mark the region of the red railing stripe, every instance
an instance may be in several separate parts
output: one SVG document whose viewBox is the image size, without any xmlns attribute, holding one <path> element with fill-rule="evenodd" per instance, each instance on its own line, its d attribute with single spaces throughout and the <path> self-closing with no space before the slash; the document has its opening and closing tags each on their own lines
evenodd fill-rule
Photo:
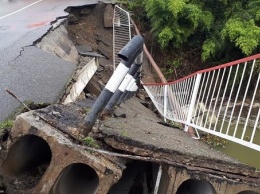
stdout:
<svg viewBox="0 0 260 194">
<path fill-rule="evenodd" d="M 204 73 L 220 69 L 227 67 L 228 67 L 242 63 L 243 63 L 254 60 L 260 58 L 260 53 L 255 55 L 254 55 L 241 59 L 227 63 L 223 64 L 213 67 L 202 70 L 200 70 L 196 72 L 184 77 L 174 81 L 165 83 L 146 83 L 142 84 L 145 86 L 158 85 L 167 85 L 176 83 L 184 80 L 194 76 L 198 74 Z"/>
</svg>

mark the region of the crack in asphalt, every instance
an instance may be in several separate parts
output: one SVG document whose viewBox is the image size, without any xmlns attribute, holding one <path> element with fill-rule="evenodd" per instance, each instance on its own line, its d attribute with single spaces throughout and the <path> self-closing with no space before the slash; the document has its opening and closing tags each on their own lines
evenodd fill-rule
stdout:
<svg viewBox="0 0 260 194">
<path fill-rule="evenodd" d="M 23 46 L 20 51 L 19 55 L 14 58 L 13 60 L 9 61 L 9 63 L 13 61 L 16 61 L 20 56 L 21 58 L 22 54 L 25 50 L 25 48 L 30 47 L 35 45 L 26 45 L 28 46 Z"/>
<path fill-rule="evenodd" d="M 36 47 L 35 45 L 42 40 L 42 38 L 48 34 L 52 29 L 52 25 L 50 25 L 49 29 L 38 38 L 35 40 L 34 40 L 32 44 L 28 45 L 22 46 L 18 55 L 8 62 L 8 65 L 12 64 L 11 63 L 15 61 L 20 57 L 21 57 L 23 52 L 24 52 L 26 48 L 32 47 Z M 18 40 L 16 41 L 12 44 L 4 49 L 2 50 L 9 50 L 7 49 L 14 47 L 19 41 L 20 43 L 22 39 L 24 39 L 32 33 L 38 29 L 34 29 L 36 30 L 33 30 L 29 32 L 28 32 L 24 35 Z"/>
</svg>

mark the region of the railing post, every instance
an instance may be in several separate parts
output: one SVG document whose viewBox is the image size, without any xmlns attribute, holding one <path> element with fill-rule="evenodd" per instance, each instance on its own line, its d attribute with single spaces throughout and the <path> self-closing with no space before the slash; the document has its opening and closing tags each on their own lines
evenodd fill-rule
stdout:
<svg viewBox="0 0 260 194">
<path fill-rule="evenodd" d="M 162 176 L 162 165 L 160 165 L 158 172 L 156 181 L 155 186 L 154 193 L 152 194 L 158 194 L 160 184 Z"/>
<path fill-rule="evenodd" d="M 188 124 L 191 122 L 192 116 L 194 109 L 195 104 L 197 95 L 199 88 L 201 78 L 202 74 L 200 73 L 196 75 L 195 85 L 194 86 L 194 90 L 192 92 L 192 96 L 190 105 L 188 110 L 187 121 L 186 119 L 185 129 L 184 129 L 186 133 L 188 131 L 188 127 L 187 123 Z"/>
<path fill-rule="evenodd" d="M 169 86 L 168 85 L 164 85 L 164 116 L 163 114 L 165 123 L 166 121 L 167 112 L 168 104 L 168 97 L 167 92 L 168 94 L 168 88 Z"/>
</svg>

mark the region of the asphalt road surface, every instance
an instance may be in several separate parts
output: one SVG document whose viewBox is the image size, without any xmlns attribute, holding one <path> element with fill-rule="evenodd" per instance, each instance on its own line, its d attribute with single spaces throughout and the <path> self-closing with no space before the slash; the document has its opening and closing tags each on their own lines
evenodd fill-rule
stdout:
<svg viewBox="0 0 260 194">
<path fill-rule="evenodd" d="M 58 17 L 65 17 L 69 14 L 64 11 L 67 7 L 81 6 L 89 4 L 94 4 L 98 3 L 98 0 L 0 0 L 0 121 L 8 117 L 20 104 L 14 99 L 6 93 L 5 88 L 7 88 L 16 94 L 22 101 L 32 101 L 37 103 L 46 102 L 52 103 L 56 101 L 60 95 L 69 79 L 74 72 L 76 67 L 76 65 L 65 61 L 55 56 L 50 55 L 34 46 L 34 42 L 46 34 L 51 27 L 51 22 L 55 21 Z"/>
</svg>

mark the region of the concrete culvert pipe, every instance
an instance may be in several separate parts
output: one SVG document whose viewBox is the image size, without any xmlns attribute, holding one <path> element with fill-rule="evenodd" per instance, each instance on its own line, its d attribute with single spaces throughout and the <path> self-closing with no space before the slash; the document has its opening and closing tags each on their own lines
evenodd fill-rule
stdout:
<svg viewBox="0 0 260 194">
<path fill-rule="evenodd" d="M 76 163 L 68 166 L 62 171 L 51 189 L 50 194 L 95 194 L 98 188 L 99 183 L 99 179 L 97 174 L 94 169 L 89 166 L 85 164 L 80 163 Z"/>
<path fill-rule="evenodd" d="M 177 194 L 216 194 L 216 192 L 214 188 L 211 184 L 211 183 L 206 180 L 194 180 L 191 179 L 184 181 L 179 187 L 176 193 Z"/>
<path fill-rule="evenodd" d="M 260 194 L 254 191 L 246 190 L 247 191 L 242 191 L 236 194 Z"/>
<path fill-rule="evenodd" d="M 30 173 L 35 174 L 39 173 L 43 174 L 43 170 L 45 171 L 47 168 L 51 160 L 52 154 L 49 146 L 47 142 L 41 138 L 37 136 L 33 135 L 25 135 L 16 141 L 10 148 L 6 158 L 3 163 L 2 166 L 2 170 L 5 175 L 12 176 L 17 176 L 21 175 L 25 173 Z"/>
<path fill-rule="evenodd" d="M 156 177 L 158 173 L 159 165 L 155 163 L 139 161 L 132 161 L 126 164 L 126 168 L 123 172 L 122 176 L 118 182 L 112 186 L 108 194 L 144 194 L 153 193 L 155 185 L 156 179 Z"/>
</svg>

